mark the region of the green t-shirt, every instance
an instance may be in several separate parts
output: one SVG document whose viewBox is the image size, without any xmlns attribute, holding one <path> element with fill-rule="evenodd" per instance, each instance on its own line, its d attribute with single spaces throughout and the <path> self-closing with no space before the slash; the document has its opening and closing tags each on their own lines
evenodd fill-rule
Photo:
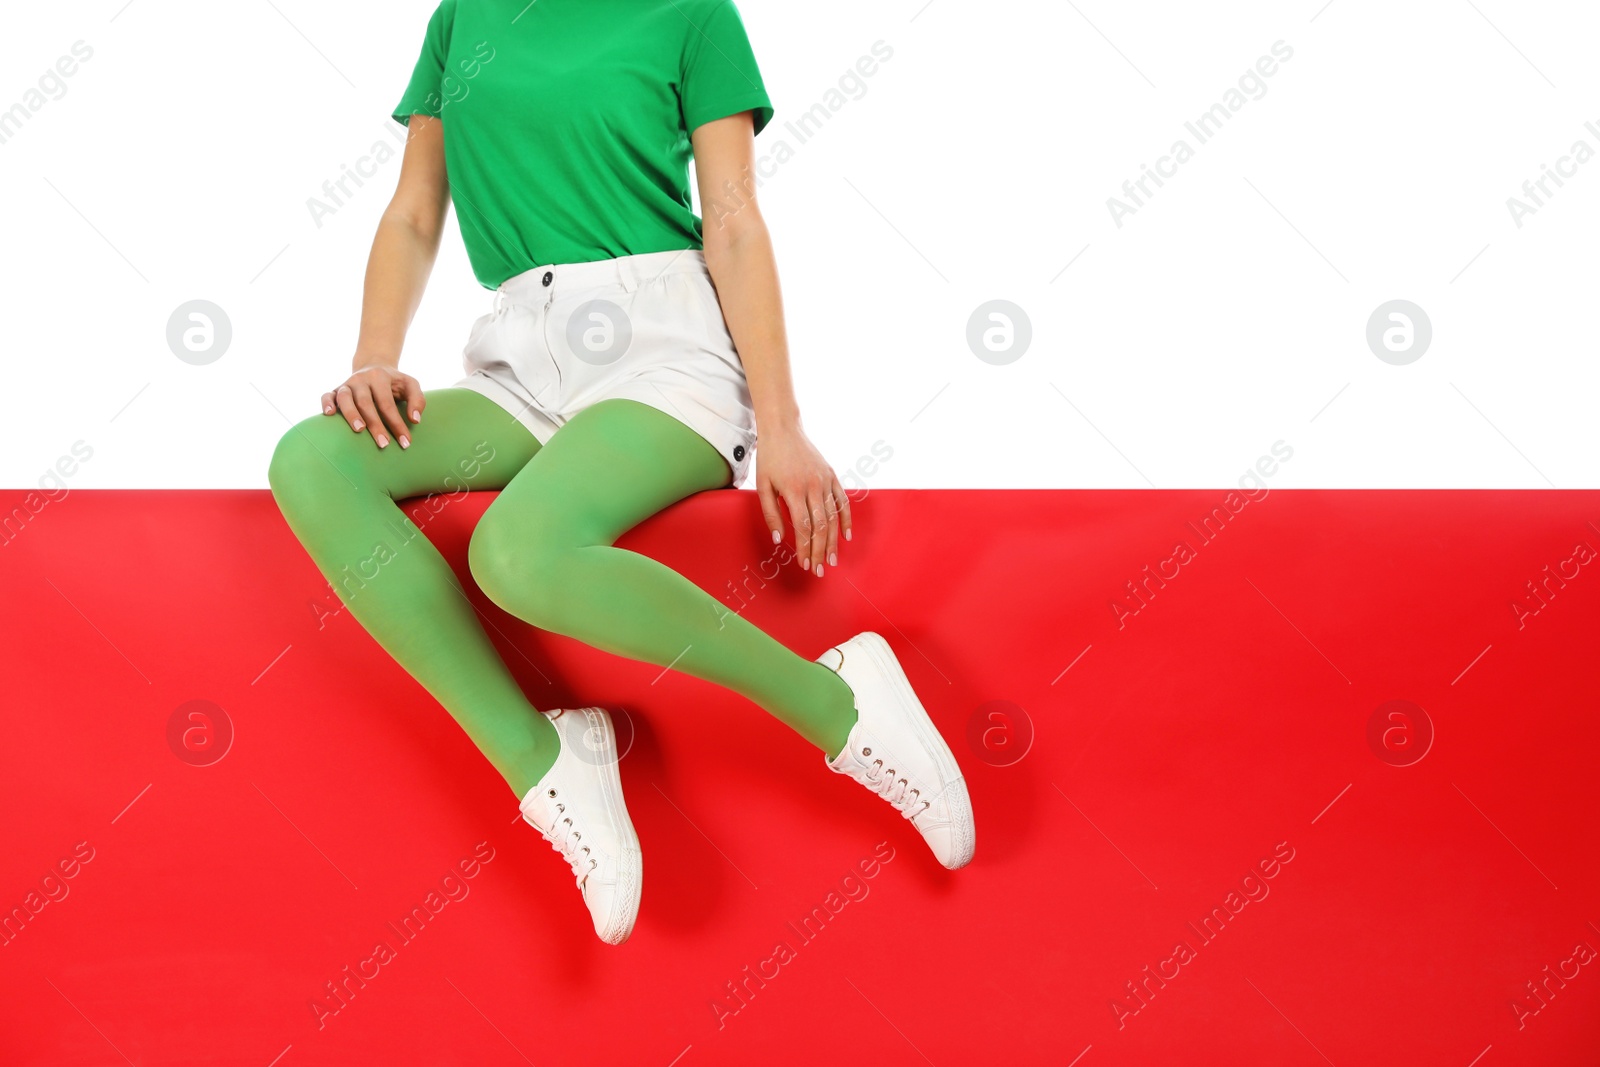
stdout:
<svg viewBox="0 0 1600 1067">
<path fill-rule="evenodd" d="M 692 211 L 689 188 L 690 132 L 706 122 L 752 109 L 757 133 L 774 114 L 740 16 L 730 0 L 445 0 L 431 16 L 420 57 L 393 118 L 404 126 L 413 113 L 442 118 L 447 171 L 462 235 L 475 275 L 488 289 L 535 266 L 702 247 L 701 222 Z"/>
</svg>

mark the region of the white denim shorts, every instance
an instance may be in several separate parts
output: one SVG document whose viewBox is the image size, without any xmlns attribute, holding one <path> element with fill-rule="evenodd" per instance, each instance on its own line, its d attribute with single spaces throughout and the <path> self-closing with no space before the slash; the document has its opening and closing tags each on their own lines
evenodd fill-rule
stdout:
<svg viewBox="0 0 1600 1067">
<path fill-rule="evenodd" d="M 567 420 L 591 404 L 610 398 L 629 398 L 668 413 L 700 434 L 728 460 L 736 487 L 749 471 L 756 445 L 754 414 L 744 370 L 730 335 L 701 250 L 682 250 L 640 254 L 605 260 L 537 267 L 508 279 L 498 288 L 493 311 L 475 322 L 463 353 L 464 378 L 454 384 L 481 393 L 509 411 L 544 445 Z"/>
</svg>

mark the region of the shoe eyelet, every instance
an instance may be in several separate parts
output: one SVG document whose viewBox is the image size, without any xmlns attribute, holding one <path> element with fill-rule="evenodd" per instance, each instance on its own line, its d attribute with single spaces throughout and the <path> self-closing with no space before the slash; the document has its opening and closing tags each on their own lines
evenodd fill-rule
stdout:
<svg viewBox="0 0 1600 1067">
<path fill-rule="evenodd" d="M 548 797 L 553 798 L 557 796 L 557 790 L 554 788 L 550 788 L 547 793 Z"/>
<path fill-rule="evenodd" d="M 871 747 L 864 747 L 862 750 L 862 756 L 870 757 L 872 753 Z"/>
</svg>

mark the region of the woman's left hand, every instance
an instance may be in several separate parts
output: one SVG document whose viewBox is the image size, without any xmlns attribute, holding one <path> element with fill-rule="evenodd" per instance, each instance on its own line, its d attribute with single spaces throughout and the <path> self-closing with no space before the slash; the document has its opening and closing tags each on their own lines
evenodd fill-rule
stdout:
<svg viewBox="0 0 1600 1067">
<path fill-rule="evenodd" d="M 783 525 L 778 499 L 786 505 L 795 534 L 797 560 L 805 570 L 820 578 L 824 573 L 824 559 L 828 566 L 837 566 L 837 549 L 841 525 L 845 539 L 850 540 L 852 527 L 848 497 L 830 465 L 799 428 L 761 432 L 757 465 L 757 488 L 762 511 L 776 544 L 782 540 Z"/>
</svg>

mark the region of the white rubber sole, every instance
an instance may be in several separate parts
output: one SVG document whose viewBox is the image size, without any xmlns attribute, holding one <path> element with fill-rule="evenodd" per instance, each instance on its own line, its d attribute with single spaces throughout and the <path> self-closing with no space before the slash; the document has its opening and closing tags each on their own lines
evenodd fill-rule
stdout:
<svg viewBox="0 0 1600 1067">
<path fill-rule="evenodd" d="M 877 632 L 865 631 L 856 638 L 859 650 L 867 654 L 881 675 L 889 680 L 893 691 L 907 711 L 920 741 L 933 754 L 942 779 L 949 784 L 944 793 L 950 809 L 954 852 L 946 867 L 956 870 L 970 862 L 975 852 L 975 828 L 970 799 L 961 770 L 943 737 L 932 722 L 888 643 Z"/>
</svg>

